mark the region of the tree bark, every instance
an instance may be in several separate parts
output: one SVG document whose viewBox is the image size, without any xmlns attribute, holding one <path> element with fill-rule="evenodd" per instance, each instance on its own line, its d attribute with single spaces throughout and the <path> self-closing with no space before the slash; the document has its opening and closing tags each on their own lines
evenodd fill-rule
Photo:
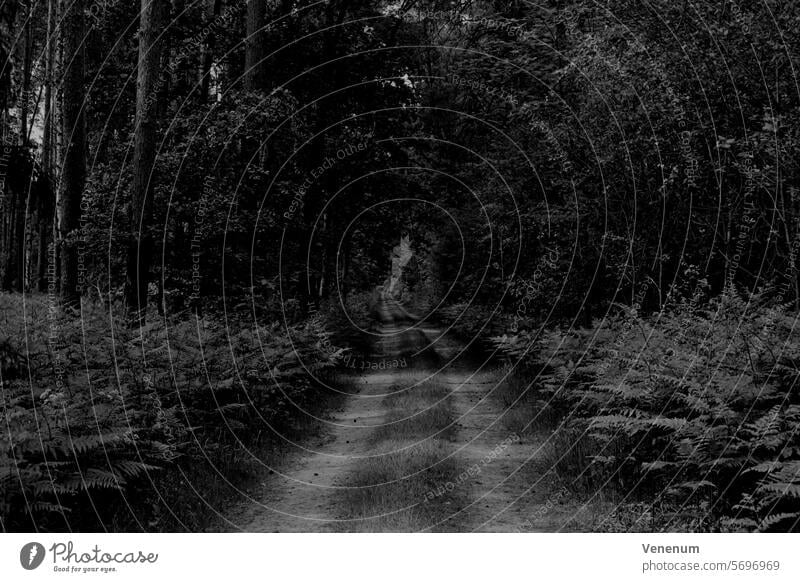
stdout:
<svg viewBox="0 0 800 582">
<path fill-rule="evenodd" d="M 57 163 L 55 130 L 56 124 L 56 111 L 53 88 L 56 63 L 56 44 L 57 0 L 48 0 L 47 11 L 47 29 L 45 43 L 44 108 L 42 154 L 42 168 L 48 182 L 46 197 L 42 197 L 39 201 L 39 210 L 37 218 L 39 225 L 37 267 L 38 291 L 46 292 L 49 283 L 47 279 L 48 267 L 47 263 L 50 257 L 50 244 L 54 230 L 55 208 L 55 195 L 53 187 Z"/>
<path fill-rule="evenodd" d="M 16 13 L 18 9 L 18 2 L 11 1 L 0 3 L 0 106 L 4 112 L 6 111 L 11 93 L 12 83 L 13 57 L 12 59 Z"/>
<path fill-rule="evenodd" d="M 0 137 L 4 143 L 8 133 L 8 111 L 13 83 L 12 71 L 14 58 L 13 49 L 15 20 L 18 7 L 18 2 L 1 2 L 0 8 Z M 0 189 L 0 287 L 6 290 L 8 279 L 8 274 L 10 255 L 10 244 L 14 220 L 11 211 L 12 199 L 6 196 L 8 170 L 10 151 L 3 147 L 0 151 L 0 173 L 2 185 Z"/>
<path fill-rule="evenodd" d="M 62 93 L 62 118 L 64 138 L 64 149 L 61 179 L 61 198 L 59 224 L 61 255 L 61 298 L 65 305 L 76 307 L 80 301 L 79 262 L 78 239 L 81 223 L 81 201 L 86 178 L 85 90 L 84 85 L 85 63 L 85 50 L 84 45 L 85 27 L 84 0 L 72 0 L 65 6 L 63 51 L 64 55 L 64 73 Z"/>
<path fill-rule="evenodd" d="M 24 251 L 24 196 L 18 187 L 6 186 L 7 191 L 4 195 L 2 211 L 3 225 L 3 253 L 0 262 L 2 275 L 1 288 L 6 291 L 22 291 L 23 262 L 21 261 Z M 11 167 L 20 162 L 8 157 L 4 152 L 2 164 L 4 174 Z"/>
<path fill-rule="evenodd" d="M 214 59 L 214 54 L 216 43 L 216 35 L 210 34 L 206 40 L 203 50 L 203 57 L 200 82 L 201 88 L 199 99 L 200 103 L 205 104 L 208 100 L 210 91 L 211 71 Z M 209 0 L 209 21 L 213 22 L 220 16 L 221 8 L 221 0 Z"/>
<path fill-rule="evenodd" d="M 153 171 L 156 153 L 157 119 L 157 94 L 162 45 L 161 30 L 166 3 L 162 0 L 141 0 L 136 108 L 136 113 L 130 234 L 127 261 L 126 302 L 129 312 L 141 325 L 144 321 L 146 312 L 150 265 L 152 258 L 152 237 L 149 231 L 153 204 Z"/>
<path fill-rule="evenodd" d="M 265 59 L 266 53 L 266 0 L 248 0 L 246 25 L 245 54 L 245 89 L 252 91 L 266 89 L 267 80 Z"/>
<path fill-rule="evenodd" d="M 23 51 L 23 75 L 22 90 L 19 101 L 20 123 L 20 130 L 19 143 L 24 146 L 28 144 L 29 128 L 29 118 L 31 94 L 32 55 L 33 51 L 33 7 L 30 7 L 25 21 Z"/>
</svg>

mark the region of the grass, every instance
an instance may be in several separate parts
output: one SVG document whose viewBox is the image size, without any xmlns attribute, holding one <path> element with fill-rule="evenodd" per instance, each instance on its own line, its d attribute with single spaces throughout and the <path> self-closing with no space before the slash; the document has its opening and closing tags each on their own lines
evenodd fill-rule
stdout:
<svg viewBox="0 0 800 582">
<path fill-rule="evenodd" d="M 615 501 L 619 499 L 614 483 L 607 483 L 605 469 L 592 461 L 598 447 L 590 438 L 565 425 L 564 419 L 570 412 L 552 402 L 542 384 L 552 371 L 546 370 L 539 374 L 536 366 L 521 366 L 511 370 L 507 367 L 498 369 L 497 378 L 505 378 L 497 384 L 492 396 L 500 403 L 504 411 L 500 421 L 509 433 L 520 435 L 520 441 L 538 449 L 537 456 L 521 468 L 531 482 L 540 482 L 543 491 L 566 487 L 573 502 L 582 499 L 588 504 L 574 504 L 581 512 L 567 528 L 583 531 L 604 530 L 613 531 L 634 518 L 625 513 L 626 508 L 616 506 Z M 531 527 L 537 528 L 547 521 L 546 517 L 541 523 L 534 522 Z"/>
<path fill-rule="evenodd" d="M 445 459 L 452 451 L 448 443 L 436 440 L 415 444 L 410 440 L 384 440 L 378 452 L 386 454 L 363 461 L 355 470 L 346 484 L 350 487 L 342 493 L 347 518 L 359 520 L 345 525 L 348 530 L 362 532 L 412 532 L 421 531 L 444 516 L 444 504 L 452 499 L 450 493 L 428 502 L 428 492 L 453 479 L 457 473 L 457 464 L 453 457 Z"/>
<path fill-rule="evenodd" d="M 515 369 L 509 373 L 507 368 L 498 370 L 498 377 L 506 377 L 496 387 L 492 395 L 501 403 L 504 412 L 501 421 L 503 425 L 510 433 L 519 435 L 523 439 L 538 439 L 542 433 L 549 433 L 557 426 L 558 415 L 552 407 L 542 398 L 537 386 L 531 379 L 535 374 L 523 369 Z"/>
<path fill-rule="evenodd" d="M 242 501 L 242 492 L 257 494 L 261 489 L 266 466 L 279 471 L 293 460 L 292 449 L 286 442 L 307 438 L 322 431 L 321 422 L 307 415 L 301 414 L 280 429 L 285 438 L 279 438 L 266 428 L 244 441 L 245 446 L 236 443 L 205 445 L 202 452 L 198 446 L 192 461 L 154 475 L 154 487 L 162 497 L 162 502 L 151 488 L 134 506 L 147 508 L 135 517 L 126 514 L 124 520 L 114 525 L 112 531 L 134 531 L 140 529 L 136 524 L 147 525 L 148 531 L 226 531 L 230 528 L 225 519 Z M 316 416 L 337 406 L 344 396 L 334 394 L 321 397 L 310 409 Z"/>
<path fill-rule="evenodd" d="M 437 496 L 430 493 L 455 481 L 459 469 L 457 461 L 452 457 L 453 447 L 451 443 L 454 415 L 446 387 L 430 381 L 409 390 L 385 397 L 387 412 L 384 425 L 376 429 L 371 438 L 374 443 L 377 456 L 361 461 L 349 476 L 346 483 L 349 487 L 341 492 L 341 506 L 346 508 L 344 518 L 357 521 L 343 522 L 342 529 L 361 532 L 413 532 L 425 529 L 452 512 L 463 494 L 457 488 Z"/>
<path fill-rule="evenodd" d="M 429 381 L 405 391 L 395 393 L 385 397 L 384 403 L 388 411 L 383 425 L 376 429 L 372 437 L 375 442 L 392 439 L 418 441 L 436 435 L 436 438 L 448 440 L 452 437 L 454 417 L 448 396 L 450 391 L 442 385 Z"/>
<path fill-rule="evenodd" d="M 509 373 L 509 368 L 501 368 L 499 376 L 506 378 L 496 386 L 493 396 L 502 404 L 504 411 L 501 422 L 509 432 L 517 434 L 525 441 L 541 448 L 536 460 L 526 470 L 531 472 L 534 479 L 545 472 L 551 473 L 559 484 L 566 485 L 573 495 L 588 500 L 591 496 L 591 512 L 597 514 L 596 521 L 602 521 L 606 511 L 600 507 L 612 507 L 614 501 L 620 498 L 617 483 L 608 481 L 605 468 L 593 461 L 599 447 L 590 437 L 564 422 L 570 415 L 570 411 L 551 399 L 550 393 L 541 389 L 543 384 L 551 377 L 553 370 L 538 370 L 536 363 L 528 366 L 519 366 Z M 569 359 L 578 357 L 571 351 L 567 351 L 564 358 Z"/>
</svg>

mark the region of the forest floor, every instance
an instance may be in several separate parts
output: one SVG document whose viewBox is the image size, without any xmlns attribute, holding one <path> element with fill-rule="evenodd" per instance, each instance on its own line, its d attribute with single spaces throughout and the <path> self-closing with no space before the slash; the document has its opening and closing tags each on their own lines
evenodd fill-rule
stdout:
<svg viewBox="0 0 800 582">
<path fill-rule="evenodd" d="M 439 531 L 449 532 L 586 531 L 598 516 L 598 506 L 573 500 L 548 467 L 546 431 L 514 431 L 507 418 L 507 407 L 496 388 L 503 369 L 476 365 L 470 361 L 463 344 L 431 323 L 410 321 L 395 304 L 383 303 L 379 306 L 380 323 L 372 337 L 372 352 L 338 381 L 352 392 L 322 423 L 323 429 L 297 446 L 282 465 L 263 477 L 260 489 L 251 494 L 255 501 L 235 508 L 228 518 L 236 530 L 254 532 L 400 532 Z"/>
</svg>

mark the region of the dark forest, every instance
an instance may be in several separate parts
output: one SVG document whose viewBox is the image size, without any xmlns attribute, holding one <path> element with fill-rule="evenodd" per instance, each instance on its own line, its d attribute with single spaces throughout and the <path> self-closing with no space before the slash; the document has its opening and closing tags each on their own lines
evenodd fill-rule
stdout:
<svg viewBox="0 0 800 582">
<path fill-rule="evenodd" d="M 796 2 L 577 0 L 396 0 L 0 0 L 0 406 L 0 531 L 574 531 L 785 532 L 800 529 L 800 339 L 798 335 L 800 215 L 800 12 Z"/>
</svg>

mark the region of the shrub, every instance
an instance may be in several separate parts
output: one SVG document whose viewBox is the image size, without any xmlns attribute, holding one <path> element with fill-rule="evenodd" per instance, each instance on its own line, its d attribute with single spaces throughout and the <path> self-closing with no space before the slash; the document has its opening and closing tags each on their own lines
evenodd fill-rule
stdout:
<svg viewBox="0 0 800 582">
<path fill-rule="evenodd" d="M 108 498 L 119 496 L 118 513 L 144 514 L 155 509 L 130 505 L 167 503 L 155 489 L 152 481 L 159 472 L 178 471 L 199 461 L 212 465 L 248 444 L 266 427 L 276 431 L 288 425 L 309 402 L 315 385 L 307 371 L 320 371 L 333 364 L 329 354 L 319 349 L 319 340 L 306 324 L 283 330 L 276 325 L 265 327 L 211 317 L 170 321 L 154 319 L 140 330 L 126 326 L 119 314 L 86 302 L 80 318 L 49 308 L 44 299 L 2 295 L 0 301 L 0 388 L 5 426 L 0 442 L 0 520 L 4 530 L 60 530 L 80 524 L 80 529 L 100 529 L 113 520 L 126 520 L 120 515 L 101 515 L 93 508 L 114 506 Z"/>
<path fill-rule="evenodd" d="M 665 527 L 735 530 L 795 530 L 800 519 L 800 438 L 797 433 L 800 410 L 796 389 L 800 351 L 793 319 L 781 306 L 771 308 L 764 292 L 745 298 L 731 289 L 702 306 L 685 301 L 666 312 L 647 317 L 626 309 L 622 317 L 605 319 L 596 330 L 551 337 L 529 359 L 552 365 L 540 384 L 540 393 L 563 413 L 563 430 L 571 450 L 561 452 L 557 471 L 586 490 L 614 490 L 622 501 L 634 502 L 646 499 L 661 512 Z M 518 338 L 504 341 L 510 354 L 520 355 L 516 346 L 524 343 Z"/>
</svg>

